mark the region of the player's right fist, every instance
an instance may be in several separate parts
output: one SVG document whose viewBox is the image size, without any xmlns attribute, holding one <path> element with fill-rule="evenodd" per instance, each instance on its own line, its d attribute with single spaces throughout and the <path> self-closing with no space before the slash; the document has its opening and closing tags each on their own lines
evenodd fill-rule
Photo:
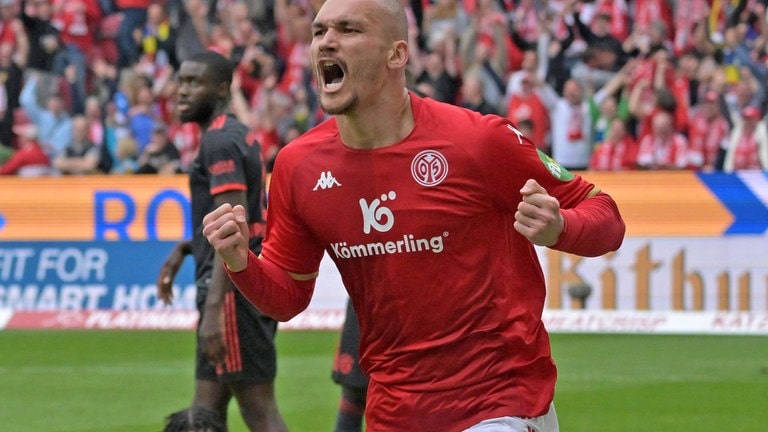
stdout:
<svg viewBox="0 0 768 432">
<path fill-rule="evenodd" d="M 241 204 L 233 207 L 230 203 L 225 203 L 205 216 L 203 220 L 203 234 L 222 259 L 229 270 L 233 272 L 242 271 L 247 265 L 249 249 L 248 238 L 248 228 L 245 210 Z"/>
</svg>

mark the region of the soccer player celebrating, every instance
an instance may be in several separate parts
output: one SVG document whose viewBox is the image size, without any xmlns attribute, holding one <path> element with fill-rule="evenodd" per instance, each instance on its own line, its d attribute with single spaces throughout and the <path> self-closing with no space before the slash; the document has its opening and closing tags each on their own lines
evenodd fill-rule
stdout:
<svg viewBox="0 0 768 432">
<path fill-rule="evenodd" d="M 263 312 L 279 320 L 289 320 L 308 306 L 324 251 L 334 260 L 360 320 L 360 365 L 370 380 L 365 417 L 367 431 L 558 431 L 558 423 L 553 404 L 556 369 L 541 316 L 547 290 L 534 244 L 589 257 L 619 249 L 626 229 L 614 201 L 594 184 L 572 174 L 543 154 L 507 120 L 422 98 L 407 89 L 405 71 L 409 52 L 406 15 L 398 0 L 326 0 L 314 19 L 311 52 L 322 109 L 333 117 L 292 142 L 278 154 L 271 182 L 266 236 L 260 257 L 247 248 L 248 227 L 244 207 L 224 204 L 204 217 L 204 234 L 222 258 L 237 288 Z"/>
<path fill-rule="evenodd" d="M 193 240 L 180 242 L 171 252 L 162 267 L 158 279 L 158 297 L 167 304 L 172 300 L 172 282 L 187 254 L 194 255 L 198 307 L 199 313 L 195 395 L 192 406 L 214 411 L 226 419 L 227 408 L 232 395 L 236 398 L 244 421 L 251 431 L 281 432 L 287 430 L 276 404 L 273 385 L 276 374 L 276 355 L 274 340 L 277 324 L 275 320 L 262 314 L 234 288 L 214 250 L 202 234 L 202 222 L 204 215 L 222 204 L 243 206 L 249 210 L 243 216 L 247 231 L 243 246 L 255 253 L 260 251 L 264 228 L 262 212 L 263 174 L 260 144 L 246 140 L 247 127 L 227 112 L 234 65 L 230 60 L 210 50 L 195 55 L 182 63 L 178 72 L 178 109 L 182 122 L 197 122 L 203 132 L 197 157 L 192 164 L 189 175 L 193 230 Z"/>
</svg>

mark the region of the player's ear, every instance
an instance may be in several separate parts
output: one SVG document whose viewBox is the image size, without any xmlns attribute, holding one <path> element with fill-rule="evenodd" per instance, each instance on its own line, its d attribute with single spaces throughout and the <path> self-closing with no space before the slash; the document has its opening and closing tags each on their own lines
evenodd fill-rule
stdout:
<svg viewBox="0 0 768 432">
<path fill-rule="evenodd" d="M 398 69 L 406 67 L 408 60 L 409 54 L 408 49 L 408 45 L 404 40 L 400 40 L 393 43 L 393 47 L 389 52 L 388 60 L 388 64 L 391 69 Z"/>
</svg>

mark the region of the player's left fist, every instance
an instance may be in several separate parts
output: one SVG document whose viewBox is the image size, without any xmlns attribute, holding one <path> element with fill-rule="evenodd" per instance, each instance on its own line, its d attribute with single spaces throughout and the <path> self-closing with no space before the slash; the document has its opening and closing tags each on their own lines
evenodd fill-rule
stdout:
<svg viewBox="0 0 768 432">
<path fill-rule="evenodd" d="M 542 246 L 551 246 L 556 244 L 564 228 L 564 220 L 560 210 L 560 204 L 557 198 L 549 195 L 546 190 L 533 179 L 529 179 L 520 190 L 522 197 L 515 215 L 514 228 L 533 243 Z"/>
</svg>

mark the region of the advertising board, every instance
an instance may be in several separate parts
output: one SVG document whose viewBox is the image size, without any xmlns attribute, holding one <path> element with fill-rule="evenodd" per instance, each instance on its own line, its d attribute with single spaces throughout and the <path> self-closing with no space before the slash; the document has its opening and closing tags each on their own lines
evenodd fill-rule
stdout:
<svg viewBox="0 0 768 432">
<path fill-rule="evenodd" d="M 617 331 L 686 331 L 768 333 L 768 172 L 748 171 L 736 174 L 679 172 L 580 173 L 615 197 L 627 225 L 627 238 L 619 251 L 596 258 L 583 258 L 537 247 L 548 285 L 545 320 L 555 330 Z M 88 177 L 0 178 L 0 328 L 193 328 L 196 321 L 192 264 L 189 257 L 176 281 L 174 306 L 164 306 L 156 298 L 155 277 L 173 243 L 191 236 L 189 201 L 185 176 L 94 176 Z M 342 321 L 346 295 L 333 263 L 325 257 L 310 308 L 283 327 L 290 328 L 337 328 Z"/>
</svg>

